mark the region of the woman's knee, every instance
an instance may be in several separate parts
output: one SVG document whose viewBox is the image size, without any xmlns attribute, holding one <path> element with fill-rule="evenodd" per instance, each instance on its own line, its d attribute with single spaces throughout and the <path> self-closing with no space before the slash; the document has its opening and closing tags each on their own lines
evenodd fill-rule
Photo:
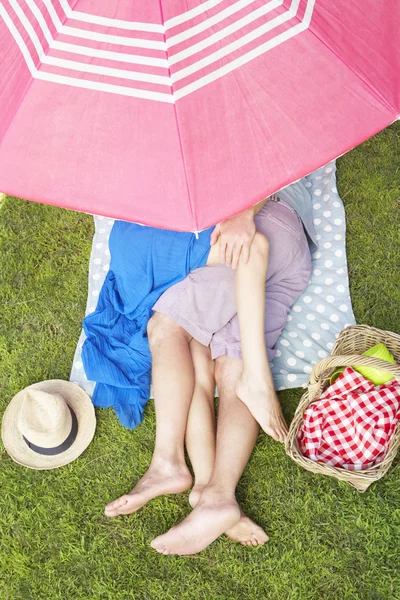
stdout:
<svg viewBox="0 0 400 600">
<path fill-rule="evenodd" d="M 254 244 L 254 246 L 257 250 L 263 253 L 268 253 L 269 249 L 269 241 L 267 237 L 265 235 L 258 231 L 256 231 L 252 244 L 252 248 Z"/>
<path fill-rule="evenodd" d="M 267 261 L 269 253 L 269 241 L 266 236 L 261 233 L 257 231 L 253 239 L 250 250 L 250 260 L 257 261 Z"/>
</svg>

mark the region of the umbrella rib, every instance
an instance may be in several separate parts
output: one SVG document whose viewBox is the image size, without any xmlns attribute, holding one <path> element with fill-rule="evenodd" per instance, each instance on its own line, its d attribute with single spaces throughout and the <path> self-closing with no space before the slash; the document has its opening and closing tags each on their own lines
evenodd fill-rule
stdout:
<svg viewBox="0 0 400 600">
<path fill-rule="evenodd" d="M 199 230 L 193 202 L 191 195 L 186 162 L 184 154 L 182 138 L 181 136 L 174 93 L 172 79 L 171 82 L 171 94 L 174 99 L 173 106 L 174 115 L 176 126 L 181 157 L 185 176 L 185 180 L 190 210 L 192 217 L 194 228 L 194 232 L 197 234 Z M 164 35 L 163 33 L 166 48 L 165 51 L 168 67 L 168 75 L 171 80 L 171 72 L 169 59 L 168 48 L 166 38 L 165 27 L 164 29 Z M 164 18 L 162 5 L 161 0 L 158 0 L 160 12 L 161 21 L 164 25 Z"/>
</svg>

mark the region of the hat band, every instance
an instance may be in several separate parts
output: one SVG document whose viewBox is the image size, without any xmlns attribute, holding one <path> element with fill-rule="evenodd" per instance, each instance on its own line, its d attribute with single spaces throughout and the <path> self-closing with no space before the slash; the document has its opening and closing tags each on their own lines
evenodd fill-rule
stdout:
<svg viewBox="0 0 400 600">
<path fill-rule="evenodd" d="M 71 447 L 75 440 L 78 432 L 78 423 L 77 418 L 75 413 L 69 405 L 68 407 L 71 413 L 72 421 L 71 432 L 63 443 L 56 447 L 52 447 L 48 448 L 37 446 L 27 440 L 24 435 L 23 438 L 30 449 L 39 454 L 43 455 L 52 456 L 57 455 L 67 450 Z"/>
</svg>

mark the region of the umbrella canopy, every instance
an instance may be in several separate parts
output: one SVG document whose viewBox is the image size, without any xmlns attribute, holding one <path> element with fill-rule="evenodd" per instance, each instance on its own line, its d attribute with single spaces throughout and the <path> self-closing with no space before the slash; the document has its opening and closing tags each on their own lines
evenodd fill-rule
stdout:
<svg viewBox="0 0 400 600">
<path fill-rule="evenodd" d="M 64 207 L 165 228 L 189 231 L 201 230 L 253 204 L 349 150 L 397 119 L 400 113 L 400 3 L 396 0 L 205 0 L 1 0 L 0 11 L 0 189 L 12 195 Z"/>
</svg>

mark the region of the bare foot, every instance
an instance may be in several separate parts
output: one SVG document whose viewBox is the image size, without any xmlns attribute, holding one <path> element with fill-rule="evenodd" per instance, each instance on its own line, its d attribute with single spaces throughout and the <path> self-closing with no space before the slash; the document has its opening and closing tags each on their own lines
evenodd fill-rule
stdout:
<svg viewBox="0 0 400 600">
<path fill-rule="evenodd" d="M 228 499 L 217 494 L 207 493 L 207 497 L 203 494 L 197 506 L 189 516 L 179 525 L 171 528 L 168 532 L 156 538 L 151 542 L 151 546 L 160 553 L 167 554 L 190 555 L 201 551 L 226 531 L 234 526 L 240 518 L 240 510 L 235 498 Z"/>
<path fill-rule="evenodd" d="M 224 533 L 231 540 L 247 546 L 255 546 L 262 545 L 267 542 L 269 538 L 265 531 L 241 511 L 241 516 L 238 522 Z M 189 498 L 189 504 L 194 509 L 199 502 L 201 494 L 206 486 L 197 484 L 192 489 Z"/>
<path fill-rule="evenodd" d="M 279 401 L 277 396 L 275 390 L 266 383 L 258 384 L 244 374 L 243 373 L 237 384 L 236 391 L 237 395 L 246 405 L 253 416 L 265 432 L 277 441 L 284 442 L 288 433 L 287 425 L 284 419 Z"/>
<path fill-rule="evenodd" d="M 239 522 L 231 528 L 224 532 L 228 538 L 245 546 L 256 546 L 265 544 L 269 539 L 269 538 L 265 531 L 242 512 Z"/>
<path fill-rule="evenodd" d="M 131 492 L 120 497 L 106 506 L 105 511 L 105 515 L 109 517 L 132 514 L 141 508 L 151 500 L 158 496 L 168 494 L 176 494 L 185 491 L 191 486 L 192 478 L 186 465 L 174 465 L 170 463 L 166 463 L 162 465 L 153 466 L 151 465 L 149 469 L 132 490 Z"/>
</svg>

